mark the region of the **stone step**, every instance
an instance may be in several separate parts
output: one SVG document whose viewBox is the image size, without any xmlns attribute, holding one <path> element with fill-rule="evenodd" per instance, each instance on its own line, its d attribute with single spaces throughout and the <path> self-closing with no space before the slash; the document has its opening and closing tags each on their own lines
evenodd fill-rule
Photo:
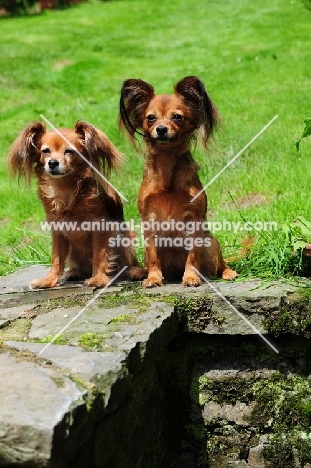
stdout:
<svg viewBox="0 0 311 468">
<path fill-rule="evenodd" d="M 0 279 L 0 466 L 68 467 L 87 468 L 95 466 L 108 468 L 110 456 L 117 457 L 114 446 L 105 446 L 105 433 L 108 438 L 106 421 L 113 413 L 117 419 L 131 399 L 135 402 L 135 393 L 131 393 L 133 381 L 143 379 L 148 369 L 152 369 L 163 351 L 167 352 L 172 341 L 185 333 L 232 336 L 266 334 L 264 318 L 280 311 L 283 304 L 300 289 L 296 286 L 279 281 L 268 284 L 253 280 L 230 283 L 219 281 L 209 283 L 198 288 L 184 288 L 179 284 L 171 284 L 151 290 L 142 290 L 139 284 L 122 283 L 101 291 L 87 288 L 81 283 L 67 283 L 55 289 L 34 291 L 28 289 L 28 284 L 36 277 L 44 276 L 46 267 L 32 266 Z M 224 409 L 214 405 L 219 414 L 239 412 L 239 408 L 231 407 Z M 105 463 L 104 445 L 110 454 Z M 98 424 L 103 429 L 97 433 Z"/>
</svg>

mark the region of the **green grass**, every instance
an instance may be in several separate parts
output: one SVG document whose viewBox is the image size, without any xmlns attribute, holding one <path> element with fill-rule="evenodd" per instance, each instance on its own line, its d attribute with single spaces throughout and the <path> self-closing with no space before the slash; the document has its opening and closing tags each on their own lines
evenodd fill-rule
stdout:
<svg viewBox="0 0 311 468">
<path fill-rule="evenodd" d="M 118 175 L 113 175 L 112 180 L 129 201 L 125 208 L 126 218 L 139 220 L 136 199 L 142 176 L 143 158 L 136 154 L 117 127 L 119 93 L 123 81 L 130 77 L 141 78 L 153 84 L 157 92 L 171 92 L 175 83 L 188 74 L 200 76 L 223 116 L 223 125 L 207 155 L 198 148 L 194 151 L 201 166 L 200 176 L 204 185 L 275 115 L 280 116 L 208 189 L 210 220 L 241 221 L 241 216 L 250 221 L 276 221 L 279 225 L 290 222 L 298 216 L 311 220 L 309 155 L 311 150 L 310 138 L 304 139 L 300 144 L 301 156 L 296 156 L 295 143 L 303 129 L 302 121 L 310 116 L 311 52 L 309 45 L 311 16 L 300 1 L 263 0 L 259 3 L 245 0 L 225 1 L 208 0 L 204 2 L 175 0 L 151 2 L 147 0 L 121 0 L 113 2 L 95 2 L 83 3 L 66 10 L 50 11 L 28 17 L 0 18 L 0 114 L 1 122 L 0 151 L 0 222 L 1 230 L 0 275 L 17 267 L 20 262 L 13 259 L 12 247 L 19 249 L 20 241 L 39 252 L 38 256 L 23 250 L 24 261 L 48 261 L 50 237 L 40 232 L 39 221 L 44 220 L 43 210 L 37 197 L 35 184 L 29 191 L 18 187 L 16 180 L 10 183 L 6 166 L 6 156 L 9 146 L 23 127 L 43 114 L 56 126 L 71 126 L 79 119 L 84 119 L 101 128 L 128 157 L 125 167 Z M 217 234 L 227 256 L 239 250 L 241 239 L 248 233 L 223 231 Z M 269 273 L 269 260 L 264 269 Z"/>
</svg>

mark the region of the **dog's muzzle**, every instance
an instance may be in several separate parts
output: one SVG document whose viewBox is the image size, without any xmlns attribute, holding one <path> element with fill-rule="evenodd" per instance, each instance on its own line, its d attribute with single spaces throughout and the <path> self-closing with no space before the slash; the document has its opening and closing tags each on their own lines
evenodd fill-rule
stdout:
<svg viewBox="0 0 311 468">
<path fill-rule="evenodd" d="M 52 159 L 48 161 L 48 165 L 49 169 L 51 169 L 53 172 L 59 165 L 59 161 L 55 160 L 52 160 Z"/>
<path fill-rule="evenodd" d="M 57 160 L 52 159 L 48 161 L 45 167 L 45 170 L 50 176 L 55 177 L 63 177 L 65 174 L 64 168 L 61 166 L 58 160 Z"/>
<path fill-rule="evenodd" d="M 165 137 L 163 136 L 167 135 L 168 129 L 165 125 L 160 125 L 156 127 L 156 131 L 158 136 L 161 137 Z"/>
</svg>

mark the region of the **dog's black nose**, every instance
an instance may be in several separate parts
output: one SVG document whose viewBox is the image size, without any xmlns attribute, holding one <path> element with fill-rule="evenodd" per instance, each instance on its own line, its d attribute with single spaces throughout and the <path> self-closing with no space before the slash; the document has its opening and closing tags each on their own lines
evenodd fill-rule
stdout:
<svg viewBox="0 0 311 468">
<path fill-rule="evenodd" d="M 164 136 L 167 132 L 167 127 L 163 125 L 160 125 L 156 127 L 156 131 L 159 136 Z"/>
<path fill-rule="evenodd" d="M 52 160 L 52 159 L 48 161 L 48 165 L 51 169 L 55 169 L 58 165 L 59 167 L 59 161 L 55 160 Z"/>
</svg>

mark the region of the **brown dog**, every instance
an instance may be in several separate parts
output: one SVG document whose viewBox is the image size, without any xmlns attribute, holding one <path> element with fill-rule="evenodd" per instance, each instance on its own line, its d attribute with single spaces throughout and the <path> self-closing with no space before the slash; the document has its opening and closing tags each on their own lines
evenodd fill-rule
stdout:
<svg viewBox="0 0 311 468">
<path fill-rule="evenodd" d="M 201 280 L 196 270 L 206 276 L 220 276 L 224 279 L 231 280 L 236 279 L 237 273 L 228 267 L 222 257 L 219 242 L 204 229 L 207 207 L 207 200 L 204 190 L 195 200 L 191 200 L 203 189 L 197 173 L 199 168 L 192 156 L 190 150 L 191 142 L 195 140 L 198 132 L 205 147 L 218 121 L 218 112 L 198 77 L 190 76 L 183 79 L 176 84 L 173 94 L 155 95 L 153 86 L 139 79 L 129 79 L 124 82 L 121 92 L 119 122 L 121 127 L 126 129 L 134 144 L 135 132 L 143 135 L 146 147 L 146 162 L 143 179 L 138 198 L 138 207 L 142 218 L 146 243 L 145 257 L 148 270 L 148 277 L 142 284 L 146 287 L 161 286 L 163 277 L 168 280 L 178 279 L 182 277 L 184 286 L 200 286 Z"/>
<path fill-rule="evenodd" d="M 124 222 L 122 202 L 116 192 L 97 171 L 101 171 L 106 176 L 121 163 L 122 155 L 109 140 L 106 135 L 89 123 L 78 121 L 73 129 L 47 130 L 41 122 L 37 121 L 27 126 L 10 148 L 8 160 L 12 175 L 25 180 L 28 185 L 33 175 L 37 176 L 40 200 L 43 204 L 52 232 L 52 266 L 46 278 L 34 280 L 31 284 L 31 288 L 50 288 L 58 285 L 64 270 L 66 259 L 70 268 L 67 279 L 86 279 L 86 286 L 103 287 L 110 281 L 109 274 L 118 272 L 123 266 L 129 266 L 129 276 L 134 279 L 137 265 L 134 250 L 129 241 L 126 248 L 119 244 L 115 250 L 110 247 L 110 241 L 117 236 L 132 238 L 133 233 L 128 231 L 125 226 L 123 231 L 119 232 L 118 227 Z"/>
</svg>

